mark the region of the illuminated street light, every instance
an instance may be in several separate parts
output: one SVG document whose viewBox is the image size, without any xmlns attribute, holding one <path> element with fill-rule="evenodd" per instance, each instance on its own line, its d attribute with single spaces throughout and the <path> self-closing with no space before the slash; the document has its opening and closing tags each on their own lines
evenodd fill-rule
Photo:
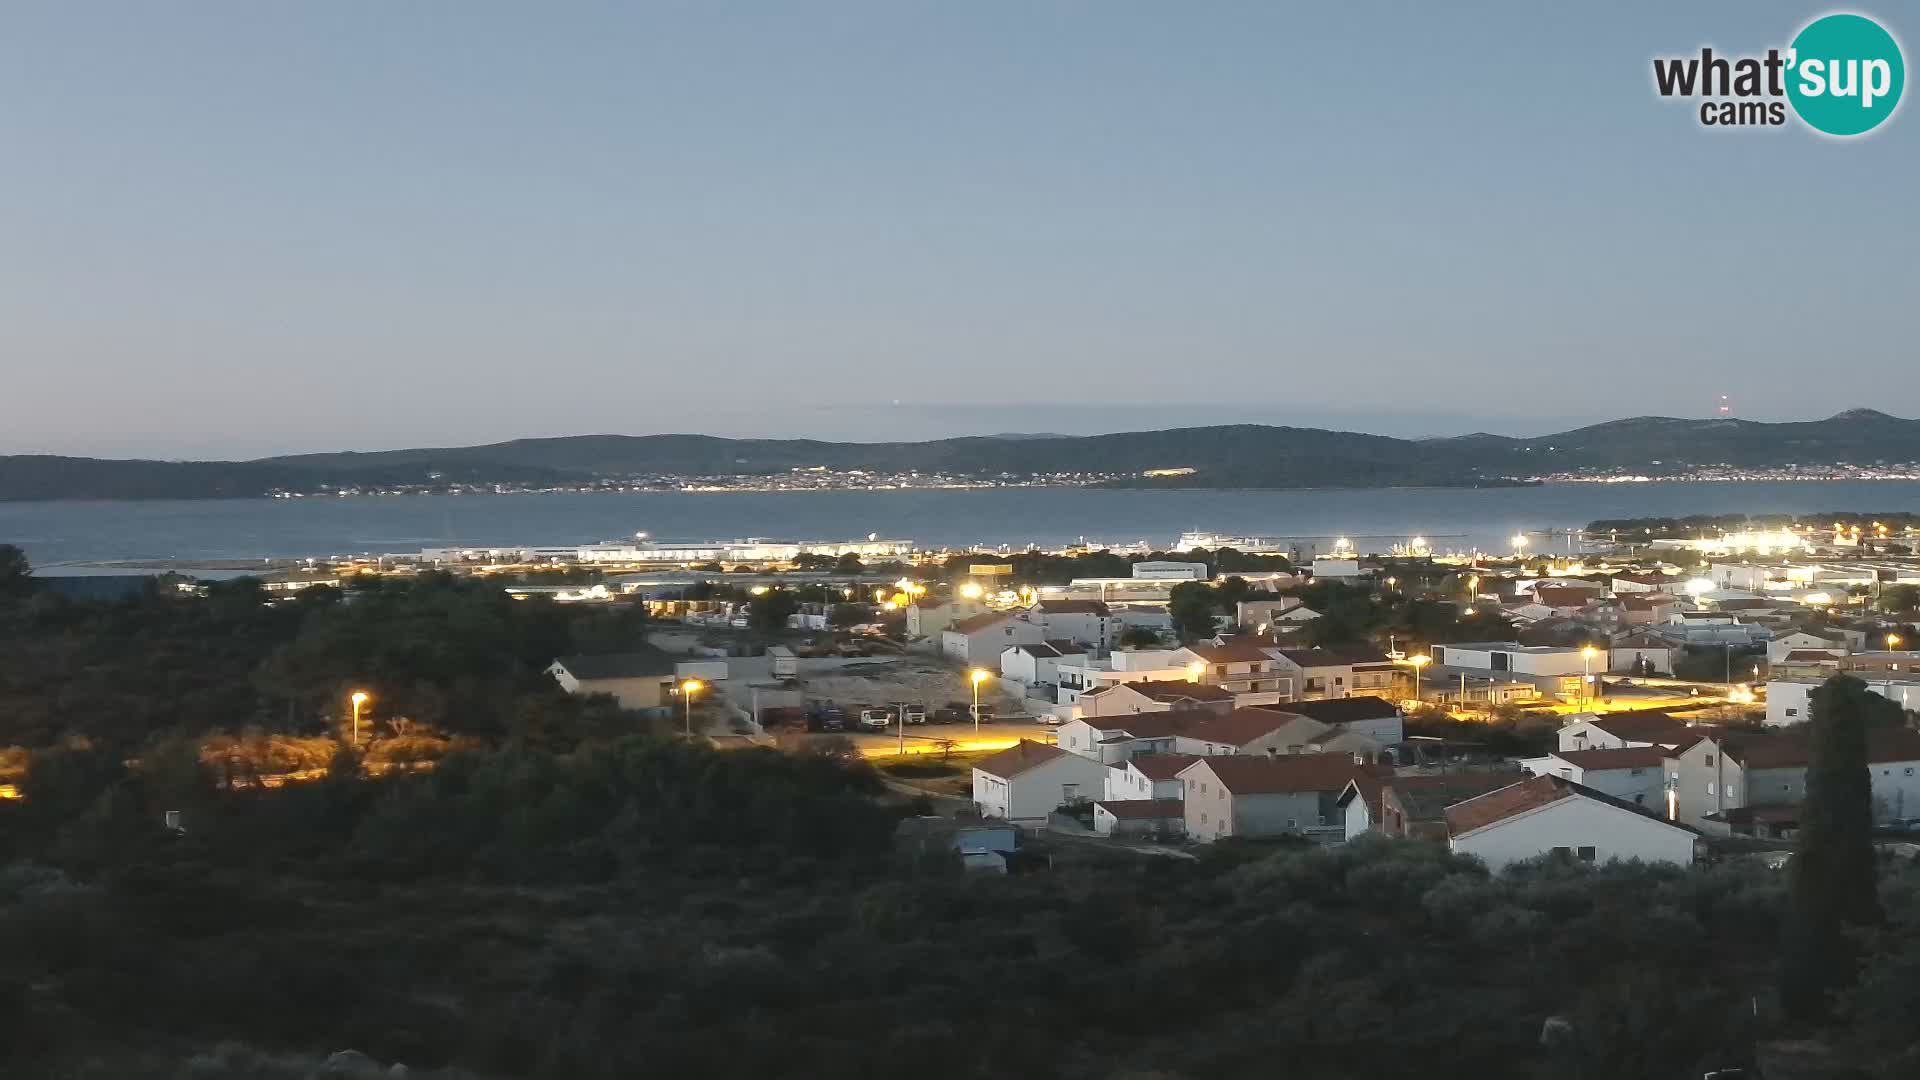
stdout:
<svg viewBox="0 0 1920 1080">
<path fill-rule="evenodd" d="M 1889 632 L 1886 636 L 1886 646 L 1888 651 L 1895 651 L 1898 645 L 1902 644 L 1903 638 L 1898 634 Z"/>
<path fill-rule="evenodd" d="M 703 689 L 705 684 L 697 679 L 688 679 L 680 684 L 680 688 L 685 706 L 685 736 L 691 738 L 691 709 L 694 696 Z"/>
<path fill-rule="evenodd" d="M 1581 653 L 1583 660 L 1583 679 L 1581 689 L 1581 705 L 1583 709 L 1587 706 L 1590 689 L 1593 683 L 1593 677 L 1591 671 L 1591 660 L 1598 654 L 1598 650 L 1592 645 L 1587 645 L 1582 648 Z"/>
<path fill-rule="evenodd" d="M 1423 669 L 1432 659 L 1429 654 L 1419 654 L 1409 657 L 1407 662 L 1411 664 L 1415 671 L 1415 700 L 1417 704 L 1421 701 L 1421 677 Z"/>
<path fill-rule="evenodd" d="M 977 582 L 969 581 L 960 586 L 959 592 L 962 597 L 971 600 L 978 599 L 983 596 L 984 590 Z"/>
<path fill-rule="evenodd" d="M 969 671 L 969 680 L 972 686 L 973 700 L 973 716 L 976 738 L 979 734 L 980 722 L 980 709 L 979 696 L 981 684 L 990 678 L 990 673 L 980 668 L 974 668 Z"/>
<path fill-rule="evenodd" d="M 1517 533 L 1512 537 L 1511 542 L 1515 551 L 1519 552 L 1523 551 L 1529 542 L 1525 534 Z"/>
<path fill-rule="evenodd" d="M 1187 670 L 1189 677 L 1189 681 L 1197 683 L 1206 672 L 1206 665 L 1204 662 L 1196 661 L 1188 665 Z"/>
<path fill-rule="evenodd" d="M 352 711 L 352 740 L 354 747 L 358 746 L 358 729 L 360 714 L 363 706 L 370 701 L 370 695 L 363 691 L 355 691 L 350 696 Z"/>
</svg>

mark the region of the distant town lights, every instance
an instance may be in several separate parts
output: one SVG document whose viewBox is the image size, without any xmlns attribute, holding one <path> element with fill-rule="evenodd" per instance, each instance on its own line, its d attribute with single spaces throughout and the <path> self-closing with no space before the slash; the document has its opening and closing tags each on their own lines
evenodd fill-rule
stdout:
<svg viewBox="0 0 1920 1080">
<path fill-rule="evenodd" d="M 1688 594 L 1697 597 L 1713 590 L 1715 586 L 1711 580 L 1704 578 L 1694 578 L 1687 581 L 1683 587 Z"/>
</svg>

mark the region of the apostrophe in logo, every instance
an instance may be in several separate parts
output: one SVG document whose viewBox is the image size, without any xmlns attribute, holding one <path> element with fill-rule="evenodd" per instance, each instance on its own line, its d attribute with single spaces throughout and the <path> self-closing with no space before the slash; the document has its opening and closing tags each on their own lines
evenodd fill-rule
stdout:
<svg viewBox="0 0 1920 1080">
<path fill-rule="evenodd" d="M 1800 31 L 1788 51 L 1788 97 L 1797 115 L 1810 126 L 1829 135 L 1850 136 L 1866 133 L 1884 122 L 1897 108 L 1904 85 L 1904 63 L 1900 47 L 1891 34 L 1873 20 L 1856 14 L 1831 14 L 1816 20 Z"/>
<path fill-rule="evenodd" d="M 1699 124 L 1716 128 L 1785 125 L 1791 114 L 1816 131 L 1839 137 L 1859 136 L 1878 127 L 1896 112 L 1904 86 L 1904 60 L 1898 41 L 1875 20 L 1850 12 L 1822 16 L 1803 27 L 1786 48 L 1769 48 L 1762 56 L 1718 56 L 1711 47 L 1703 47 L 1697 56 L 1654 58 L 1654 88 L 1661 98 L 1699 98 Z"/>
</svg>

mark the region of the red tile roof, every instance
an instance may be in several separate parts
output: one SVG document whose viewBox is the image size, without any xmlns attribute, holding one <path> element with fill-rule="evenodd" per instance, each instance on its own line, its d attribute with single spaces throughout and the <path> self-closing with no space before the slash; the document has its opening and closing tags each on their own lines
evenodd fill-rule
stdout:
<svg viewBox="0 0 1920 1080">
<path fill-rule="evenodd" d="M 1119 820 L 1154 820 L 1184 817 L 1184 802 L 1179 799 L 1146 799 L 1142 800 L 1099 800 L 1094 804 Z"/>
<path fill-rule="evenodd" d="M 950 630 L 966 634 L 970 634 L 1000 622 L 1014 618 L 1011 614 L 1000 612 L 988 612 L 957 621 L 951 625 Z"/>
<path fill-rule="evenodd" d="M 1601 591 L 1596 587 L 1587 587 L 1543 586 L 1535 589 L 1534 594 L 1537 602 L 1554 608 L 1577 608 L 1597 598 Z"/>
<path fill-rule="evenodd" d="M 1031 769 L 1066 755 L 1068 751 L 1054 745 L 1043 744 L 1023 739 L 1014 746 L 976 762 L 975 769 L 1002 779 L 1010 779 Z"/>
<path fill-rule="evenodd" d="M 1674 595 L 1662 592 L 1652 593 L 1627 593 L 1616 597 L 1625 608 L 1633 610 L 1647 610 L 1676 604 L 1679 600 Z"/>
<path fill-rule="evenodd" d="M 1455 804 L 1445 809 L 1444 816 L 1450 835 L 1457 837 L 1565 799 L 1577 796 L 1620 808 L 1674 828 L 1684 828 L 1663 820 L 1641 807 L 1555 775 L 1548 774 L 1534 777 Z"/>
<path fill-rule="evenodd" d="M 1175 779 L 1181 771 L 1199 759 L 1199 755 L 1168 753 L 1134 755 L 1128 764 L 1151 780 L 1160 781 Z"/>
<path fill-rule="evenodd" d="M 1618 738 L 1628 741 L 1670 743 L 1684 737 L 1689 730 L 1687 724 L 1660 710 L 1649 710 L 1617 713 L 1602 715 L 1591 721 L 1592 725 Z"/>
<path fill-rule="evenodd" d="M 1225 745 L 1242 746 L 1296 722 L 1296 717 L 1290 714 L 1255 708 L 1234 709 L 1223 715 L 1212 715 L 1201 721 L 1185 734 L 1189 737 Z M 1317 732 L 1325 729 L 1308 724 Z"/>
<path fill-rule="evenodd" d="M 1235 755 L 1206 757 L 1185 769 L 1182 777 L 1190 777 L 1200 769 L 1210 770 L 1224 788 L 1235 795 L 1274 794 L 1314 791 L 1341 792 L 1355 776 L 1374 768 L 1356 765 L 1348 754 L 1302 754 L 1285 756 Z"/>
<path fill-rule="evenodd" d="M 1169 736 L 1187 731 L 1212 714 L 1191 710 L 1171 710 L 1107 716 L 1085 716 L 1080 721 L 1099 732 L 1124 732 L 1138 738 L 1152 738 Z"/>
<path fill-rule="evenodd" d="M 1810 663 L 1816 663 L 1837 662 L 1840 657 L 1839 650 L 1795 649 L 1789 651 L 1783 658 L 1783 662 Z"/>
<path fill-rule="evenodd" d="M 1809 741 L 1805 733 L 1796 733 L 1770 736 L 1758 735 L 1743 738 L 1729 737 L 1722 745 L 1724 753 L 1750 769 L 1764 769 L 1806 767 L 1810 759 Z M 1870 764 L 1911 761 L 1920 761 L 1920 732 L 1907 728 L 1881 728 L 1867 731 L 1867 759 Z"/>
<path fill-rule="evenodd" d="M 1380 663 L 1388 662 L 1388 657 L 1380 650 L 1364 647 L 1340 648 L 1317 647 L 1309 649 L 1288 649 L 1278 650 L 1280 654 L 1301 668 L 1318 668 Z"/>
<path fill-rule="evenodd" d="M 1265 650 L 1271 647 L 1236 638 L 1219 645 L 1199 644 L 1187 646 L 1188 650 L 1210 663 L 1216 664 L 1237 663 L 1272 663 L 1273 657 Z"/>
<path fill-rule="evenodd" d="M 1043 600 L 1033 605 L 1032 610 L 1039 611 L 1049 614 L 1088 614 L 1104 616 L 1111 614 L 1108 605 L 1103 602 L 1095 600 Z"/>
<path fill-rule="evenodd" d="M 1218 687 L 1204 684 L 1175 681 L 1149 681 L 1125 684 L 1140 694 L 1158 702 L 1169 702 L 1181 700 L 1206 701 L 1219 701 L 1232 700 L 1235 695 Z"/>
<path fill-rule="evenodd" d="M 1271 711 L 1278 711 L 1307 716 L 1321 722 L 1335 725 L 1370 720 L 1391 718 L 1401 714 L 1398 706 L 1384 698 L 1360 695 L 1347 697 L 1285 703 L 1261 707 Z"/>
<path fill-rule="evenodd" d="M 1587 771 L 1602 771 L 1610 769 L 1660 767 L 1668 753 L 1662 746 L 1650 746 L 1616 749 L 1599 749 L 1572 751 L 1559 751 L 1551 755 Z"/>
</svg>

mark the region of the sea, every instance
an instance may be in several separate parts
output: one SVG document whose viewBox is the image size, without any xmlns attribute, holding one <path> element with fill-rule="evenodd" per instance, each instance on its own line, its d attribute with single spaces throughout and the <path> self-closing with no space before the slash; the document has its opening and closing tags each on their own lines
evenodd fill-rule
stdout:
<svg viewBox="0 0 1920 1080">
<path fill-rule="evenodd" d="M 565 545 L 630 538 L 642 531 L 657 539 L 692 540 L 745 538 L 842 540 L 869 535 L 914 540 L 928 548 L 1055 546 L 1084 541 L 1168 547 L 1185 531 L 1280 538 L 1303 553 L 1329 550 L 1338 537 L 1360 550 L 1384 552 L 1421 536 L 1434 551 L 1510 552 L 1514 534 L 1528 534 L 1530 552 L 1561 551 L 1578 545 L 1565 534 L 1600 518 L 1740 513 L 1890 512 L 1920 508 L 1920 480 L 1573 483 L 1489 489 L 1431 488 L 1271 490 L 1127 490 L 1080 488 L 710 493 L 549 493 L 163 501 L 64 501 L 0 503 L 0 542 L 18 545 L 38 567 L 152 560 L 214 561 L 411 553 L 427 547 Z"/>
</svg>

